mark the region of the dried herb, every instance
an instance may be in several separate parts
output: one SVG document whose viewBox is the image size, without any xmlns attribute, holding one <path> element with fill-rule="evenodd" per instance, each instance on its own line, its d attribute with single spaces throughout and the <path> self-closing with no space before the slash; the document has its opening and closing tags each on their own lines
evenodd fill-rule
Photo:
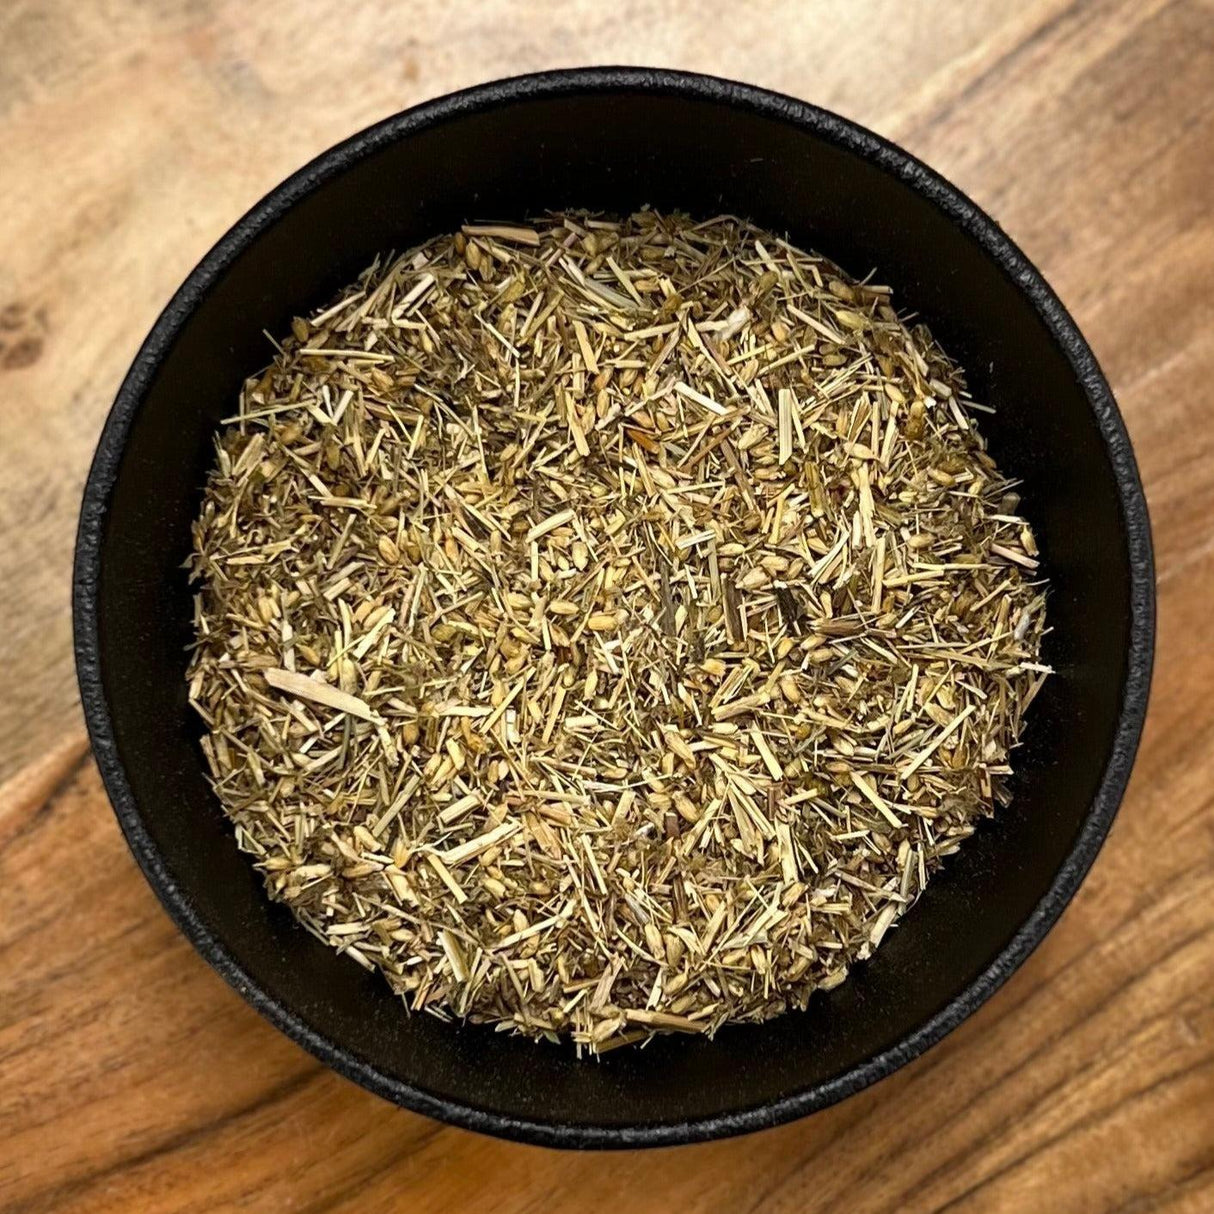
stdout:
<svg viewBox="0 0 1214 1214">
<path fill-rule="evenodd" d="M 196 648 L 188 675 L 216 791 L 270 887 L 315 934 L 389 981 L 411 1007 L 609 1049 L 658 1031 L 710 1032 L 726 1021 L 764 1019 L 840 983 L 917 897 L 932 871 L 1001 799 L 1023 713 L 1048 672 L 1038 659 L 1045 612 L 1035 544 L 1012 487 L 985 452 L 959 372 L 923 330 L 899 319 L 887 288 L 851 281 L 833 264 L 728 216 L 702 223 L 644 211 L 622 222 L 565 214 L 529 226 L 479 225 L 376 264 L 321 313 L 296 320 L 270 368 L 245 385 L 195 526 Z"/>
</svg>

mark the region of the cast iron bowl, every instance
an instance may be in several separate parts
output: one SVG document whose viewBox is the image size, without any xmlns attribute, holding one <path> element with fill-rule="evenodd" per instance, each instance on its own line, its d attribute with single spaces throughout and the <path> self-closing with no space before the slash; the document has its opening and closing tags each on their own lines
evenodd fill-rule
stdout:
<svg viewBox="0 0 1214 1214">
<path fill-rule="evenodd" d="M 163 904 L 197 949 L 260 1013 L 334 1069 L 397 1104 L 474 1129 L 551 1146 L 622 1147 L 683 1143 L 771 1126 L 836 1102 L 909 1062 L 976 1010 L 1024 960 L 1058 917 L 1094 859 L 1126 786 L 1146 707 L 1153 638 L 1153 574 L 1147 510 L 1124 425 L 1092 353 L 1050 288 L 996 225 L 956 189 L 901 150 L 835 115 L 783 96 L 709 77 L 650 70 L 594 69 L 520 77 L 448 96 L 388 119 L 326 153 L 280 185 L 227 233 L 174 295 L 138 354 L 104 428 L 84 495 L 75 562 L 74 603 L 78 673 L 94 753 L 127 841 Z M 266 338 L 354 277 L 372 258 L 478 219 L 522 219 L 549 209 L 582 207 L 626 213 L 644 204 L 704 215 L 733 211 L 828 255 L 858 276 L 874 268 L 967 370 L 975 397 L 998 407 L 982 424 L 999 464 L 1019 478 L 1052 585 L 1046 658 L 1058 669 L 1034 705 L 1016 762 L 1015 803 L 981 826 L 868 964 L 804 1011 L 702 1040 L 670 1036 L 590 1062 L 563 1048 L 407 1013 L 382 980 L 328 950 L 268 900 L 208 786 L 184 680 L 192 608 L 183 566 L 219 419 L 232 411 L 242 379 L 268 361 Z"/>
</svg>

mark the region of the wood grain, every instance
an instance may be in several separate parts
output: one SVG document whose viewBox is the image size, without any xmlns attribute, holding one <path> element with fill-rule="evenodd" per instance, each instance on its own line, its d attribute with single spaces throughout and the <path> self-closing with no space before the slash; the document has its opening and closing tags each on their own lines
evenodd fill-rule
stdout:
<svg viewBox="0 0 1214 1214">
<path fill-rule="evenodd" d="M 1062 1214 L 1177 1214 L 1214 1208 L 1214 649 L 1208 642 L 1214 553 L 1214 7 L 1199 0 L 1051 0 L 738 6 L 620 2 L 368 5 L 224 0 L 10 0 L 0 10 L 0 774 L 0 1061 L 0 1211 L 545 1211 L 1056 1211 Z M 1130 794 L 1103 855 L 1060 925 L 1004 990 L 944 1044 L 878 1087 L 813 1119 L 739 1141 L 650 1153 L 570 1156 L 498 1143 L 399 1112 L 332 1075 L 259 1020 L 179 939 L 127 855 L 85 748 L 71 670 L 68 571 L 78 497 L 95 437 L 121 374 L 168 293 L 232 219 L 293 167 L 371 119 L 446 89 L 514 71 L 609 60 L 671 64 L 745 78 L 831 106 L 902 142 L 958 182 L 1013 234 L 1069 304 L 1111 377 L 1136 445 L 1153 514 L 1159 566 L 1160 640 L 1151 716 Z"/>
</svg>

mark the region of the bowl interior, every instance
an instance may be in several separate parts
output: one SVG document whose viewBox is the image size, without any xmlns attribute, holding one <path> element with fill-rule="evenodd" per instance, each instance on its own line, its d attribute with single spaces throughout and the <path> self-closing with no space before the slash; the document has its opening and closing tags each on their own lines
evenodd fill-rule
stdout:
<svg viewBox="0 0 1214 1214">
<path fill-rule="evenodd" d="M 230 235 L 169 309 L 121 395 L 94 472 L 100 561 L 95 614 L 102 695 L 88 704 L 94 728 L 108 708 L 114 745 L 104 766 L 123 825 L 171 910 L 245 994 L 329 1061 L 392 1099 L 487 1130 L 564 1143 L 671 1141 L 753 1127 L 836 1099 L 918 1052 L 932 1018 L 960 1019 L 1019 958 L 1000 957 L 1070 862 L 1078 878 L 1092 855 L 1072 856 L 1111 756 L 1125 687 L 1131 636 L 1131 564 L 1114 466 L 1087 394 L 1065 350 L 1014 277 L 984 247 L 975 221 L 941 203 L 934 177 L 912 182 L 905 160 L 815 111 L 703 83 L 652 89 L 637 79 L 611 86 L 488 90 L 392 120 L 299 174 Z M 857 276 L 874 268 L 967 370 L 973 394 L 999 410 L 982 423 L 996 459 L 1024 482 L 1025 509 L 1035 525 L 1053 587 L 1047 657 L 1059 670 L 1034 705 L 1017 762 L 1014 805 L 980 828 L 869 963 L 807 1010 L 759 1027 L 725 1029 L 712 1042 L 671 1037 L 587 1063 L 570 1051 L 406 1013 L 384 983 L 315 941 L 267 899 L 208 787 L 183 681 L 191 611 L 183 564 L 219 418 L 232 411 L 241 380 L 268 360 L 264 332 L 282 333 L 294 314 L 321 303 L 384 249 L 401 249 L 472 219 L 519 218 L 566 206 L 625 212 L 646 203 L 701 215 L 733 211 L 826 254 Z M 1070 895 L 1067 887 L 1029 933 L 1035 941 Z"/>
</svg>

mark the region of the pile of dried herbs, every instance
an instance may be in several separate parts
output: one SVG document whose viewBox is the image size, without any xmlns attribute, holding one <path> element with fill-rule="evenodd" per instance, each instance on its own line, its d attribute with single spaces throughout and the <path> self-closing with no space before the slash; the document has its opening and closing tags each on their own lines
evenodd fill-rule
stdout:
<svg viewBox="0 0 1214 1214">
<path fill-rule="evenodd" d="M 621 222 L 565 214 L 528 227 L 476 226 L 374 265 L 329 307 L 294 326 L 271 366 L 245 387 L 195 527 L 196 645 L 189 677 L 217 793 L 270 887 L 317 936 L 388 980 L 412 1007 L 608 1049 L 662 1028 L 707 1033 L 727 1021 L 764 1019 L 840 983 L 917 897 L 934 868 L 999 800 L 1023 712 L 1048 672 L 1037 660 L 1045 620 L 1034 539 L 1008 483 L 985 452 L 958 372 L 924 330 L 898 319 L 887 288 L 853 282 L 830 263 L 728 216 L 702 223 L 646 211 Z"/>
</svg>

